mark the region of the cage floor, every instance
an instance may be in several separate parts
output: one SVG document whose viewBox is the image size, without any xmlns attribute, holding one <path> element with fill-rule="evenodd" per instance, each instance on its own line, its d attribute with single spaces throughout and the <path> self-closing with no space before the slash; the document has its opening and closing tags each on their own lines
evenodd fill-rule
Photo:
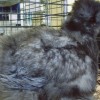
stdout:
<svg viewBox="0 0 100 100">
<path fill-rule="evenodd" d="M 94 95 L 96 99 L 96 100 L 100 100 L 100 71 L 99 69 L 98 75 L 97 84 L 96 91 Z"/>
</svg>

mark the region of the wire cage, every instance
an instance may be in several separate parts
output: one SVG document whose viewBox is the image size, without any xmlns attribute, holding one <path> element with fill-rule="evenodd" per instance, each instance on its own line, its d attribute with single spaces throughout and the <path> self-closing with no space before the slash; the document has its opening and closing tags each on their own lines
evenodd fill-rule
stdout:
<svg viewBox="0 0 100 100">
<path fill-rule="evenodd" d="M 56 28 L 54 29 L 60 28 L 60 27 L 62 23 L 67 17 L 68 12 L 70 12 L 72 7 L 72 4 L 76 1 L 74 0 L 0 0 L 0 35 L 8 34 L 12 32 L 12 31 L 15 32 L 20 30 L 26 28 L 37 26 L 46 26 L 44 25 L 51 27 Z M 99 46 L 100 44 L 100 36 L 98 36 L 97 39 Z M 100 49 L 100 46 L 99 47 Z M 100 66 L 100 63 L 99 64 Z"/>
<path fill-rule="evenodd" d="M 14 2 L 15 3 L 12 3 L 8 0 L 9 1 L 8 3 L 7 0 L 5 0 L 6 2 L 4 3 L 2 3 L 3 1 L 4 0 L 1 0 L 1 3 L 5 6 L 0 5 L 0 31 L 1 31 L 0 33 L 3 34 L 3 33 L 6 34 L 12 31 L 16 31 L 22 29 L 22 28 L 26 28 L 36 26 L 41 26 L 46 25 L 50 27 L 59 28 L 61 24 L 63 21 L 67 16 L 68 11 L 72 10 L 71 9 L 71 7 L 72 3 L 76 0 L 16 0 L 16 2 L 13 1 L 15 0 L 10 0 Z"/>
</svg>

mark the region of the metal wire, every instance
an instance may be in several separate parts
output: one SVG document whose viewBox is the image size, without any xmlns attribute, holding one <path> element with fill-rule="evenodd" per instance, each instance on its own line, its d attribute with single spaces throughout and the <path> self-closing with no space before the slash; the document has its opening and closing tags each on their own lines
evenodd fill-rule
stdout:
<svg viewBox="0 0 100 100">
<path fill-rule="evenodd" d="M 5 9 L 3 6 L 2 11 L 0 9 L 0 15 L 1 17 L 0 22 L 0 26 L 4 31 L 5 34 L 10 32 L 11 31 L 16 31 L 16 30 L 28 27 L 39 26 L 45 25 L 56 28 L 59 28 L 62 22 L 66 16 L 67 14 L 67 10 L 65 13 L 65 11 L 69 5 L 64 3 L 66 2 L 64 1 L 68 1 L 66 0 L 27 0 L 29 1 L 23 0 L 23 2 L 16 6 L 15 4 L 15 7 L 17 8 L 13 9 L 14 7 L 14 6 L 13 4 L 10 8 L 9 6 L 5 11 Z M 19 6 L 20 4 L 20 8 Z M 10 10 L 7 10 L 8 9 Z"/>
</svg>

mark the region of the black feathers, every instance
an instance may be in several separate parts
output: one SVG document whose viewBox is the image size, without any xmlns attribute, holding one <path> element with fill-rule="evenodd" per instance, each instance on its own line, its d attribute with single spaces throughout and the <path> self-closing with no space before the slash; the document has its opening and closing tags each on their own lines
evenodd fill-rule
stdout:
<svg viewBox="0 0 100 100">
<path fill-rule="evenodd" d="M 66 23 L 62 28 L 66 27 L 67 28 L 73 31 L 81 31 L 83 33 L 89 33 L 90 35 L 92 34 L 96 34 L 97 36 L 96 31 L 95 33 L 97 27 L 99 26 L 100 22 L 100 17 L 99 19 L 100 13 L 100 6 L 98 2 L 94 2 L 93 0 L 80 0 L 76 1 L 73 7 L 70 17 L 70 21 L 66 22 Z"/>
</svg>

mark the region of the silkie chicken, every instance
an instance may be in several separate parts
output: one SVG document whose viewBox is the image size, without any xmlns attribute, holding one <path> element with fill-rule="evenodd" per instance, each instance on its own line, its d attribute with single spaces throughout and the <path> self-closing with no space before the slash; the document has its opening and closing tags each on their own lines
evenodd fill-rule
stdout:
<svg viewBox="0 0 100 100">
<path fill-rule="evenodd" d="M 77 0 L 74 4 L 72 10 L 72 11 L 68 17 L 68 18 L 62 25 L 60 30 L 56 30 L 45 26 L 41 27 L 36 27 L 16 33 L 12 33 L 11 35 L 7 36 L 2 36 L 0 39 L 0 74 L 0 83 L 4 83 L 2 84 L 7 88 L 19 90 L 25 90 L 36 91 L 38 94 L 38 100 L 93 100 L 93 94 L 95 90 L 96 82 L 97 78 L 98 60 L 98 47 L 96 41 L 96 37 L 100 31 L 100 3 L 96 1 L 92 0 Z"/>
</svg>

